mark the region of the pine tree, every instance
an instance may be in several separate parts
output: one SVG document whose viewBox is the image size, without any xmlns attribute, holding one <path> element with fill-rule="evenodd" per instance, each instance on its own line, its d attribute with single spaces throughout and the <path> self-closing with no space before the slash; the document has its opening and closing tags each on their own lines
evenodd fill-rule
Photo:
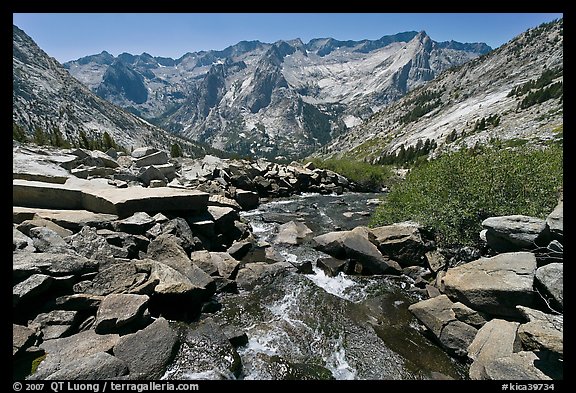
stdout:
<svg viewBox="0 0 576 393">
<path fill-rule="evenodd" d="M 174 158 L 178 157 L 182 157 L 182 151 L 180 145 L 176 143 L 173 143 L 171 147 L 171 157 Z"/>
<path fill-rule="evenodd" d="M 13 140 L 24 143 L 28 141 L 28 138 L 24 130 L 20 125 L 13 123 Z"/>
<path fill-rule="evenodd" d="M 402 144 L 396 157 L 397 157 L 397 162 L 400 163 L 404 163 L 404 162 L 406 158 L 406 150 L 404 144 Z"/>
<path fill-rule="evenodd" d="M 34 138 L 34 143 L 36 143 L 38 145 L 42 145 L 46 144 L 47 140 L 46 136 L 43 130 L 38 126 L 35 127 Z"/>
<path fill-rule="evenodd" d="M 111 148 L 116 148 L 116 144 L 112 138 L 106 130 L 103 134 L 102 141 L 102 146 L 104 151 L 105 151 Z"/>
<path fill-rule="evenodd" d="M 80 130 L 79 133 L 79 147 L 86 149 L 90 149 L 90 142 L 84 130 Z"/>
</svg>

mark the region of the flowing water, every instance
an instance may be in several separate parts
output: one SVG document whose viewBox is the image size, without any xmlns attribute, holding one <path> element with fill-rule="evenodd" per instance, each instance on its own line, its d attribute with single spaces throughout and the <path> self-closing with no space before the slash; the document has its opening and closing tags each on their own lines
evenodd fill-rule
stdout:
<svg viewBox="0 0 576 393">
<path fill-rule="evenodd" d="M 453 360 L 420 332 L 418 324 L 407 308 L 419 299 L 410 289 L 412 281 L 406 276 L 349 276 L 341 273 L 336 277 L 328 277 L 315 264 L 316 258 L 327 256 L 313 248 L 306 242 L 297 246 L 273 245 L 287 260 L 296 264 L 311 261 L 314 267 L 314 274 L 286 272 L 252 290 L 224 296 L 221 300 L 223 307 L 216 315 L 221 321 L 244 329 L 249 337 L 248 344 L 237 349 L 243 363 L 241 379 L 429 379 L 443 377 L 461 379 L 466 374 L 463 365 Z M 378 195 L 350 193 L 338 196 L 308 194 L 262 204 L 258 209 L 242 214 L 250 222 L 258 239 L 272 243 L 279 224 L 293 219 L 303 221 L 317 235 L 338 229 L 347 230 L 359 225 L 366 225 L 375 206 L 365 203 Z"/>
</svg>

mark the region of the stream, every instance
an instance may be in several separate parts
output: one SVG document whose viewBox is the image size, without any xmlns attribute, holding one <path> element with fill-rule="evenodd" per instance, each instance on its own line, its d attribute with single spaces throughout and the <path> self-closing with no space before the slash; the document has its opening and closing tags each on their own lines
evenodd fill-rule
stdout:
<svg viewBox="0 0 576 393">
<path fill-rule="evenodd" d="M 380 379 L 385 380 L 408 379 L 464 379 L 466 374 L 465 366 L 453 359 L 422 334 L 416 320 L 408 310 L 408 306 L 421 299 L 411 290 L 412 280 L 405 276 L 352 276 L 341 273 L 335 277 L 328 277 L 316 265 L 316 260 L 327 255 L 313 249 L 308 242 L 295 246 L 273 244 L 279 223 L 295 220 L 303 221 L 313 232 L 313 236 L 340 229 L 348 230 L 360 225 L 367 225 L 375 206 L 366 202 L 383 194 L 347 193 L 342 195 L 305 194 L 261 204 L 258 209 L 242 213 L 243 218 L 250 223 L 258 240 L 269 242 L 287 260 L 297 265 L 308 261 L 312 262 L 314 274 L 304 274 L 288 271 L 249 291 L 221 296 L 222 309 L 215 316 L 223 322 L 244 329 L 249 339 L 248 344 L 237 348 L 242 361 L 242 373 L 238 378 L 249 380 L 294 379 Z M 213 375 L 186 375 L 192 379 L 235 379 L 229 371 L 215 369 Z"/>
</svg>

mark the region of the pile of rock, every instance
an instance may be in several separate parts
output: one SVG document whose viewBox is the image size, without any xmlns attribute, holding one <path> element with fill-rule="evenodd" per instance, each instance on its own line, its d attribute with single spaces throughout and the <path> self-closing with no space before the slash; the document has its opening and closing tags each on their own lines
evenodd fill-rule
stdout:
<svg viewBox="0 0 576 393">
<path fill-rule="evenodd" d="M 346 191 L 355 190 L 357 186 L 341 175 L 332 171 L 315 168 L 312 162 L 303 165 L 295 162 L 285 165 L 274 163 L 261 159 L 255 161 L 224 159 L 208 155 L 201 159 L 180 158 L 170 159 L 166 152 L 150 147 L 136 148 L 130 155 L 110 149 L 106 153 L 81 149 L 60 149 L 49 147 L 16 146 L 14 148 L 13 174 L 15 179 L 63 184 L 73 178 L 92 180 L 101 178 L 106 184 L 119 188 L 125 188 L 129 186 L 139 186 L 153 188 L 168 187 L 199 190 L 226 198 L 228 204 L 235 202 L 243 209 L 248 210 L 258 206 L 260 198 L 284 197 L 303 192 L 316 192 L 324 194 L 341 193 Z"/>
<path fill-rule="evenodd" d="M 192 186 L 211 193 L 226 195 L 237 199 L 241 206 L 245 207 L 238 198 L 238 190 L 252 191 L 262 198 L 270 198 L 283 197 L 303 192 L 317 192 L 323 194 L 340 193 L 355 189 L 356 185 L 341 175 L 329 170 L 315 168 L 312 162 L 303 165 L 295 162 L 285 165 L 274 163 L 261 159 L 255 161 L 222 159 L 208 155 L 201 160 L 179 159 L 182 175 L 179 179 L 183 185 Z"/>
<path fill-rule="evenodd" d="M 212 295 L 222 292 L 237 292 L 236 279 L 241 263 L 223 250 L 234 242 L 248 237 L 249 233 L 238 219 L 237 211 L 217 206 L 205 206 L 204 221 L 199 221 L 195 213 L 185 217 L 169 218 L 161 213 L 152 216 L 142 211 L 124 219 L 112 215 L 81 211 L 52 210 L 14 207 L 13 262 L 14 362 L 20 377 L 30 373 L 32 361 L 45 358 L 32 377 L 37 379 L 112 378 L 126 375 L 130 378 L 159 378 L 188 333 L 177 335 L 178 328 L 162 319 L 195 320 L 200 314 L 217 311 L 217 303 Z M 220 343 L 233 352 L 231 346 Z"/>
<path fill-rule="evenodd" d="M 121 354 L 122 339 L 161 328 L 160 336 L 170 337 L 168 323 L 158 316 L 189 318 L 200 313 L 213 294 L 230 286 L 218 286 L 216 281 L 230 278 L 210 275 L 193 263 L 189 256 L 198 250 L 226 250 L 232 243 L 249 235 L 247 226 L 240 221 L 237 208 L 210 205 L 208 194 L 187 189 L 141 187 L 140 181 L 108 154 L 75 150 L 67 153 L 51 148 L 17 148 L 14 153 L 13 218 L 13 291 L 14 331 L 13 352 L 17 376 L 29 374 L 31 361 L 45 358 L 34 378 L 109 378 L 129 374 L 135 377 L 142 371 L 130 366 L 130 358 Z M 165 154 L 149 151 L 133 160 L 139 168 L 163 170 L 164 181 L 175 173 Z M 175 337 L 166 350 L 171 360 Z M 117 161 L 128 160 L 127 156 L 118 156 Z"/>
<path fill-rule="evenodd" d="M 15 378 L 50 379 L 102 379 L 106 378 L 159 379 L 179 352 L 198 359 L 193 372 L 211 371 L 214 362 L 229 362 L 224 367 L 237 376 L 242 365 L 234 347 L 247 341 L 246 335 L 234 327 L 222 326 L 208 316 L 219 310 L 218 294 L 252 288 L 259 283 L 287 271 L 303 271 L 280 256 L 270 244 L 255 242 L 248 225 L 241 220 L 239 210 L 257 207 L 260 195 L 273 196 L 308 190 L 342 192 L 347 180 L 334 173 L 296 166 L 279 166 L 264 162 L 250 163 L 206 157 L 199 166 L 210 169 L 201 176 L 191 175 L 192 161 L 173 162 L 164 152 L 149 148 L 136 149 L 129 155 L 119 153 L 16 146 L 14 151 L 13 210 L 13 353 Z M 300 223 L 286 224 L 278 243 L 299 244 L 311 231 Z M 181 325 L 167 320 L 202 321 L 191 325 Z M 170 373 L 175 378 L 182 373 L 174 363 Z"/>
<path fill-rule="evenodd" d="M 452 355 L 471 361 L 469 375 L 471 379 L 506 379 L 510 380 L 533 379 L 562 379 L 563 357 L 563 199 L 546 220 L 519 215 L 487 218 L 482 224 L 485 228 L 480 235 L 495 256 L 480 258 L 451 268 L 436 270 L 435 287 L 427 286 L 429 298 L 412 305 L 410 309 L 434 339 Z"/>
<path fill-rule="evenodd" d="M 350 231 L 340 231 L 327 233 L 313 238 L 314 247 L 332 256 L 332 259 L 323 258 L 317 261 L 317 265 L 325 270 L 326 274 L 333 276 L 341 271 L 348 274 L 400 274 L 404 273 L 410 275 L 428 266 L 435 271 L 439 269 L 433 253 L 435 243 L 430 239 L 430 235 L 416 224 L 408 222 L 375 228 L 357 227 Z"/>
</svg>

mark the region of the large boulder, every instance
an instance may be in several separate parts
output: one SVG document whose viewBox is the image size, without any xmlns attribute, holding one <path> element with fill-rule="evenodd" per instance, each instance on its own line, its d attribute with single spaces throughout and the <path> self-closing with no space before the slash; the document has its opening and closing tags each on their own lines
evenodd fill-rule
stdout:
<svg viewBox="0 0 576 393">
<path fill-rule="evenodd" d="M 49 229 L 53 231 L 63 238 L 68 236 L 72 234 L 73 232 L 60 226 L 52 221 L 34 216 L 32 219 L 26 220 L 17 225 L 17 229 L 26 235 L 32 237 L 31 233 L 31 229 L 44 227 Z"/>
<path fill-rule="evenodd" d="M 214 194 L 209 196 L 209 205 L 212 206 L 228 207 L 236 210 L 240 210 L 243 208 L 233 199 L 231 199 L 221 195 Z"/>
<path fill-rule="evenodd" d="M 93 228 L 85 225 L 79 232 L 71 236 L 67 239 L 69 244 L 78 254 L 91 259 L 99 261 L 100 269 L 114 262 L 114 251 L 110 245 L 103 236 L 98 235 L 97 231 Z"/>
<path fill-rule="evenodd" d="M 485 379 L 492 380 L 506 380 L 521 381 L 532 380 L 539 381 L 552 379 L 535 366 L 543 361 L 536 353 L 528 351 L 522 351 L 501 357 L 487 363 L 484 368 Z"/>
<path fill-rule="evenodd" d="M 74 362 L 67 365 L 46 378 L 48 380 L 97 380 L 118 379 L 128 374 L 128 368 L 125 362 L 114 356 L 105 352 L 97 352 L 97 353 L 78 359 Z"/>
<path fill-rule="evenodd" d="M 466 356 L 468 347 L 472 342 L 478 330 L 472 326 L 457 319 L 454 310 L 455 304 L 445 295 L 441 295 L 430 299 L 424 300 L 409 306 L 409 310 L 428 328 L 444 348 L 452 354 L 461 357 Z"/>
<path fill-rule="evenodd" d="M 538 218 L 521 215 L 512 215 L 510 216 L 489 217 L 482 222 L 482 226 L 487 230 L 485 235 L 488 245 L 498 253 L 533 249 L 539 246 L 546 246 L 549 235 L 546 225 L 546 221 Z"/>
<path fill-rule="evenodd" d="M 111 266 L 99 272 L 92 280 L 80 282 L 74 285 L 74 292 L 100 296 L 104 296 L 115 293 L 130 293 L 135 292 L 147 279 L 149 275 L 138 270 L 134 262 L 126 262 L 111 265 Z"/>
<path fill-rule="evenodd" d="M 34 320 L 29 323 L 29 326 L 42 331 L 42 337 L 44 341 L 52 339 L 64 337 L 64 336 L 69 334 L 79 321 L 79 313 L 76 311 L 54 310 L 49 312 L 38 314 Z"/>
<path fill-rule="evenodd" d="M 245 210 L 255 209 L 259 204 L 259 198 L 258 193 L 251 191 L 243 190 L 241 189 L 237 189 L 235 199 L 238 204 Z"/>
<path fill-rule="evenodd" d="M 238 212 L 232 208 L 228 207 L 214 206 L 208 206 L 208 212 L 211 217 L 211 220 L 214 221 L 216 228 L 220 233 L 225 233 L 233 229 L 234 225 L 234 221 L 239 219 Z"/>
<path fill-rule="evenodd" d="M 400 272 L 401 268 L 398 263 L 383 256 L 378 249 L 369 239 L 369 232 L 362 230 L 362 228 L 356 228 L 352 231 L 332 232 L 314 237 L 313 242 L 314 248 L 324 252 L 338 259 L 350 259 L 354 260 L 361 265 L 361 269 L 362 274 L 396 274 Z"/>
<path fill-rule="evenodd" d="M 93 311 L 95 313 L 105 296 L 86 294 L 78 294 L 66 295 L 56 298 L 55 302 L 55 306 L 62 310 L 84 311 L 87 310 Z"/>
<path fill-rule="evenodd" d="M 13 228 L 13 251 L 20 250 L 34 252 L 35 250 L 32 239 L 15 228 Z"/>
<path fill-rule="evenodd" d="M 359 233 L 352 230 L 345 237 L 342 242 L 343 247 L 347 257 L 354 260 L 362 265 L 362 274 L 400 274 L 401 268 L 396 262 L 384 257 L 370 241 Z"/>
<path fill-rule="evenodd" d="M 162 165 L 168 163 L 168 155 L 163 151 L 158 151 L 153 153 L 137 158 L 133 160 L 133 165 L 138 168 L 141 167 L 153 165 Z"/>
<path fill-rule="evenodd" d="M 266 280 L 284 272 L 290 270 L 294 270 L 294 267 L 288 262 L 279 262 L 271 264 L 263 262 L 257 262 L 253 263 L 248 263 L 242 268 L 238 272 L 236 279 L 237 283 L 242 289 L 249 290 L 253 289 L 257 285 L 262 283 Z"/>
<path fill-rule="evenodd" d="M 512 354 L 520 349 L 519 344 L 516 339 L 519 323 L 515 322 L 510 322 L 499 319 L 493 319 L 480 328 L 476 336 L 468 348 L 468 356 L 473 362 L 470 367 L 469 372 L 469 377 L 474 380 L 489 379 L 485 369 L 486 365 L 498 359 Z"/>
<path fill-rule="evenodd" d="M 398 262 L 401 266 L 422 265 L 425 261 L 425 254 L 427 250 L 426 245 L 421 236 L 418 226 L 411 224 L 400 223 L 381 227 L 373 228 L 372 233 L 376 236 L 375 243 L 382 254 Z"/>
<path fill-rule="evenodd" d="M 312 232 L 304 223 L 296 221 L 290 221 L 287 223 L 283 224 L 278 227 L 278 233 L 275 238 L 273 242 L 280 244 L 297 245 L 303 242 Z"/>
<path fill-rule="evenodd" d="M 131 157 L 138 159 L 158 152 L 159 150 L 153 147 L 147 146 L 146 147 L 142 147 L 134 149 L 131 153 Z"/>
<path fill-rule="evenodd" d="M 135 333 L 122 336 L 117 344 L 114 348 L 114 356 L 124 361 L 128 366 L 130 375 L 130 379 L 160 379 L 169 363 L 171 362 L 175 354 L 177 348 L 178 338 L 177 334 L 165 318 L 160 317 L 146 328 Z"/>
<path fill-rule="evenodd" d="M 149 259 L 145 259 L 137 262 L 138 270 L 148 272 L 148 280 L 132 291 L 133 293 L 144 294 L 149 294 L 151 297 L 148 307 L 152 315 L 157 315 L 161 314 L 170 319 L 180 319 L 197 317 L 200 311 L 202 302 L 206 302 L 216 290 L 216 282 L 200 269 L 194 266 L 196 272 L 201 272 L 200 279 L 191 281 L 188 277 L 166 264 Z M 208 277 L 210 281 L 207 285 L 203 278 Z"/>
<path fill-rule="evenodd" d="M 178 244 L 189 254 L 195 247 L 195 241 L 193 233 L 187 221 L 182 218 L 178 217 L 161 224 L 161 230 L 163 234 L 171 234 L 176 236 Z"/>
<path fill-rule="evenodd" d="M 159 180 L 165 183 L 167 179 L 161 171 L 155 166 L 151 165 L 151 166 L 144 167 L 140 168 L 140 169 L 137 175 L 138 179 L 146 186 L 150 186 L 154 180 Z"/>
<path fill-rule="evenodd" d="M 346 252 L 343 246 L 343 240 L 349 232 L 347 231 L 342 231 L 340 232 L 331 232 L 321 235 L 317 236 L 312 239 L 313 245 L 315 249 L 322 251 L 338 259 L 346 259 Z"/>
<path fill-rule="evenodd" d="M 417 303 L 410 305 L 409 309 L 436 337 L 440 337 L 443 328 L 450 322 L 456 320 L 456 316 L 452 308 L 454 303 L 445 295 L 441 295 L 436 297 L 421 301 Z"/>
<path fill-rule="evenodd" d="M 77 157 L 70 154 L 66 154 L 61 151 L 48 150 L 44 147 L 33 148 L 29 145 L 24 146 L 13 146 L 12 163 L 13 179 L 22 179 L 56 183 L 64 183 L 70 175 L 67 169 L 71 169 L 77 161 Z"/>
<path fill-rule="evenodd" d="M 165 164 L 158 164 L 154 165 L 165 177 L 168 182 L 172 181 L 173 180 L 177 177 L 176 172 L 176 168 L 173 164 L 169 163 Z"/>
<path fill-rule="evenodd" d="M 476 310 L 483 311 L 494 315 L 509 316 L 518 316 L 517 305 L 530 306 L 534 299 L 533 285 L 536 266 L 536 259 L 533 253 L 526 252 L 500 254 L 490 258 L 482 258 L 448 270 L 442 280 L 445 293 L 452 298 L 456 299 Z"/>
<path fill-rule="evenodd" d="M 446 259 L 438 249 L 435 250 L 427 251 L 425 255 L 427 262 L 427 266 L 432 272 L 436 273 L 444 269 L 447 263 Z"/>
<path fill-rule="evenodd" d="M 189 327 L 183 328 L 180 348 L 175 361 L 171 366 L 167 373 L 170 379 L 187 379 L 192 375 L 203 374 L 211 372 L 218 372 L 224 375 L 231 373 L 238 377 L 241 371 L 242 363 L 239 355 L 224 333 L 221 327 L 210 318 Z"/>
<path fill-rule="evenodd" d="M 20 352 L 22 352 L 28 347 L 34 344 L 36 331 L 34 330 L 22 325 L 13 324 L 13 356 Z"/>
<path fill-rule="evenodd" d="M 91 150 L 89 153 L 92 158 L 97 160 L 98 164 L 100 164 L 105 167 L 110 168 L 115 168 L 119 167 L 119 164 L 109 155 L 104 152 L 97 150 Z"/>
<path fill-rule="evenodd" d="M 54 281 L 52 277 L 42 274 L 34 274 L 29 277 L 23 281 L 17 284 L 13 288 L 13 306 L 17 305 L 22 301 L 23 301 L 37 297 L 47 291 L 51 286 Z"/>
<path fill-rule="evenodd" d="M 22 279 L 36 273 L 46 274 L 52 276 L 57 276 L 80 275 L 96 271 L 98 268 L 98 262 L 70 252 L 65 254 L 61 253 L 46 252 L 42 253 L 13 252 L 13 279 Z"/>
<path fill-rule="evenodd" d="M 169 266 L 159 262 L 149 259 L 144 259 L 136 263 L 138 271 L 145 272 L 148 277 L 147 281 L 141 284 L 133 293 L 150 294 L 154 293 L 156 297 L 166 295 L 175 298 L 180 296 L 184 297 L 191 294 L 196 289 L 186 276 Z"/>
<path fill-rule="evenodd" d="M 60 370 L 75 366 L 80 360 L 100 352 L 110 352 L 119 341 L 119 336 L 116 334 L 98 335 L 94 330 L 88 330 L 68 337 L 50 340 L 43 342 L 40 346 L 47 354 L 46 358 L 39 366 L 36 372 L 29 378 L 35 380 L 46 379 Z"/>
<path fill-rule="evenodd" d="M 480 328 L 487 322 L 487 318 L 485 314 L 479 312 L 459 302 L 455 302 L 451 307 L 454 312 L 457 319 L 476 328 Z"/>
<path fill-rule="evenodd" d="M 112 214 L 96 213 L 85 210 L 68 210 L 48 209 L 21 207 L 14 206 L 13 211 L 14 219 L 17 220 L 17 217 L 23 217 L 30 220 L 35 215 L 42 219 L 50 221 L 58 225 L 63 228 L 68 229 L 74 232 L 78 232 L 82 227 L 87 226 L 98 228 L 110 227 L 113 221 L 118 220 L 117 216 Z M 19 220 L 15 222 L 23 222 Z"/>
<path fill-rule="evenodd" d="M 133 234 L 143 234 L 150 228 L 154 225 L 155 221 L 150 215 L 145 212 L 137 212 L 131 216 L 121 220 L 117 221 L 116 226 L 117 224 L 118 229 L 125 232 Z"/>
<path fill-rule="evenodd" d="M 53 230 L 45 227 L 37 227 L 35 228 L 31 228 L 29 232 L 30 237 L 33 239 L 33 245 L 38 252 L 45 252 L 49 251 L 54 252 L 64 252 L 68 246 L 65 240 Z"/>
<path fill-rule="evenodd" d="M 551 305 L 561 311 L 563 310 L 563 263 L 552 263 L 541 267 L 536 270 L 536 284 L 542 291 L 545 296 L 550 299 Z"/>
<path fill-rule="evenodd" d="M 440 342 L 445 349 L 452 354 L 457 356 L 464 357 L 467 355 L 467 351 L 469 346 L 473 341 L 477 333 L 477 329 L 472 326 L 461 321 L 452 321 L 444 327 L 439 338 Z"/>
<path fill-rule="evenodd" d="M 80 181 L 81 179 L 63 184 L 56 184 L 14 179 L 13 184 L 13 204 L 20 206 L 53 209 L 83 209 L 98 213 L 114 214 L 123 218 L 138 212 L 144 212 L 151 213 L 175 211 L 184 212 L 198 212 L 205 211 L 208 204 L 209 195 L 201 191 L 168 187 L 152 188 L 135 187 L 125 188 L 118 188 L 93 181 Z"/>
<path fill-rule="evenodd" d="M 114 174 L 116 172 L 113 168 L 94 166 L 87 166 L 81 165 L 71 170 L 71 174 L 79 178 L 86 179 L 97 177 L 107 177 Z"/>
<path fill-rule="evenodd" d="M 215 292 L 215 285 L 213 279 L 200 268 L 193 264 L 182 247 L 178 244 L 178 240 L 174 235 L 166 234 L 162 234 L 149 243 L 147 257 L 171 267 L 187 277 L 191 284 L 198 288 L 203 288 L 208 292 L 207 297 Z"/>
<path fill-rule="evenodd" d="M 209 275 L 216 275 L 228 279 L 235 279 L 241 263 L 226 252 L 197 251 L 190 254 L 190 258 L 193 263 Z"/>
<path fill-rule="evenodd" d="M 150 241 L 146 236 L 142 235 L 129 234 L 129 233 L 113 231 L 106 229 L 97 230 L 96 234 L 103 238 L 109 246 L 107 247 L 102 247 L 107 249 L 107 253 L 111 253 L 115 258 L 134 259 L 139 257 L 139 253 L 146 251 Z M 100 264 L 102 269 L 103 258 L 99 257 Z M 156 235 L 160 234 L 160 224 L 157 224 L 158 233 Z M 146 234 L 147 236 L 152 229 L 151 229 Z"/>
<path fill-rule="evenodd" d="M 563 315 L 557 315 L 547 314 L 540 311 L 525 307 L 519 306 L 519 310 L 527 322 L 520 325 L 518 332 L 519 337 L 525 350 L 540 351 L 545 351 L 553 353 L 559 357 L 563 357 Z"/>
<path fill-rule="evenodd" d="M 325 274 L 330 277 L 335 277 L 341 272 L 347 273 L 350 268 L 350 260 L 342 260 L 330 257 L 325 258 L 318 258 L 316 262 L 316 266 L 323 270 Z"/>
<path fill-rule="evenodd" d="M 560 241 L 561 243 L 563 240 L 563 195 L 558 204 L 552 212 L 548 216 L 546 219 L 546 224 L 550 233 L 552 238 Z"/>
<path fill-rule="evenodd" d="M 103 299 L 98 309 L 94 324 L 96 332 L 100 334 L 111 333 L 124 333 L 130 329 L 136 330 L 142 323 L 149 297 L 145 295 L 127 294 L 110 294 Z"/>
</svg>

